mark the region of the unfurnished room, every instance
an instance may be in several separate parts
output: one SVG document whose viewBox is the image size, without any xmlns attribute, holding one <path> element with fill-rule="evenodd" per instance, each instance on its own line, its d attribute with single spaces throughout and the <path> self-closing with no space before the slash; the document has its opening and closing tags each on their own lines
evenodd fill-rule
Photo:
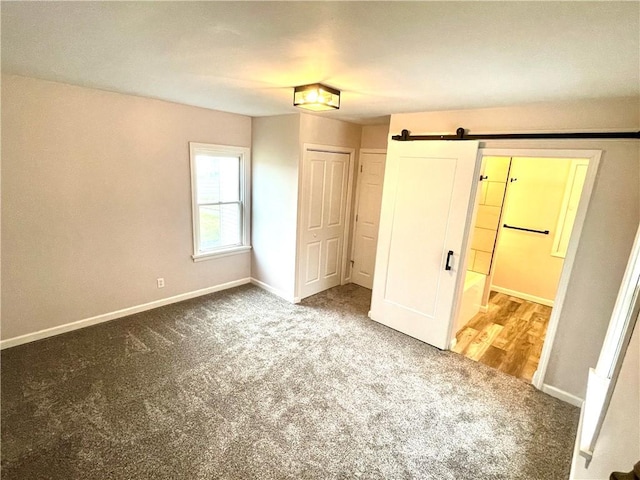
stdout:
<svg viewBox="0 0 640 480">
<path fill-rule="evenodd" d="M 0 477 L 7 480 L 209 479 L 640 480 L 640 218 L 640 1 L 411 1 L 183 1 L 1 1 L 1 14 Z"/>
</svg>

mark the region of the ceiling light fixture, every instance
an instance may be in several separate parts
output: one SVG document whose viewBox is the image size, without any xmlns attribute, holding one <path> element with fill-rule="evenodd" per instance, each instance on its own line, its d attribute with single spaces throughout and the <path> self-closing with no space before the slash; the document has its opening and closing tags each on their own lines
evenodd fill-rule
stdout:
<svg viewBox="0 0 640 480">
<path fill-rule="evenodd" d="M 340 105 L 340 90 L 317 83 L 308 85 L 300 86 L 294 88 L 294 97 L 293 104 L 294 106 L 314 111 L 324 111 L 328 110 L 339 109 Z"/>
</svg>

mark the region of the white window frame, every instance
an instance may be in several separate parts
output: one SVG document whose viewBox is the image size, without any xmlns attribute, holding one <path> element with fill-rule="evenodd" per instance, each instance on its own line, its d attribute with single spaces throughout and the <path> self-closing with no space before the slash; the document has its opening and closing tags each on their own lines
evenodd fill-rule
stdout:
<svg viewBox="0 0 640 480">
<path fill-rule="evenodd" d="M 191 181 L 193 244 L 193 251 L 192 260 L 196 262 L 246 252 L 251 249 L 250 240 L 250 221 L 251 215 L 250 208 L 251 204 L 250 197 L 250 175 L 251 171 L 250 156 L 250 149 L 245 147 L 189 142 Z M 206 154 L 227 156 L 231 155 L 239 157 L 240 162 L 239 183 L 241 218 L 241 243 L 237 245 L 220 247 L 215 249 L 204 251 L 199 251 L 200 239 L 199 210 L 197 200 L 197 181 L 195 160 L 196 154 Z"/>
</svg>

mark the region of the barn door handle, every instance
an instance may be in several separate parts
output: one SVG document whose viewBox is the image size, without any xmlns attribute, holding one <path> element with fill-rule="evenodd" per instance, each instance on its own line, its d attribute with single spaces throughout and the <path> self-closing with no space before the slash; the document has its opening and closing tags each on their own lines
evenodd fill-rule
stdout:
<svg viewBox="0 0 640 480">
<path fill-rule="evenodd" d="M 451 270 L 452 268 L 450 261 L 454 253 L 452 250 L 449 250 L 447 256 L 445 268 L 445 270 Z"/>
</svg>

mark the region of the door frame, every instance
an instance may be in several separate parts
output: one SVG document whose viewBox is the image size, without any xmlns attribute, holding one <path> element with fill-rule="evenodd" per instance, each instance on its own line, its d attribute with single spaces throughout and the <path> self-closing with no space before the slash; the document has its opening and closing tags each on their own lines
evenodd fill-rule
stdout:
<svg viewBox="0 0 640 480">
<path fill-rule="evenodd" d="M 385 167 L 386 165 L 386 159 L 387 149 L 363 148 L 358 150 L 358 160 L 355 172 L 355 183 L 354 202 L 352 214 L 350 216 L 352 217 L 356 215 L 359 209 L 361 186 L 360 166 L 362 165 L 362 154 L 385 154 Z M 354 259 L 355 253 L 355 237 L 357 226 L 357 222 L 354 221 L 351 230 L 350 235 L 352 242 L 349 254 L 351 259 Z M 352 267 L 349 260 L 347 266 L 349 273 L 345 280 L 347 281 L 351 281 Z"/>
<path fill-rule="evenodd" d="M 303 183 L 307 156 L 307 152 L 314 151 L 329 153 L 349 154 L 348 166 L 347 189 L 345 207 L 345 220 L 343 232 L 343 243 L 341 263 L 340 284 L 343 285 L 347 283 L 349 279 L 346 275 L 347 271 L 346 265 L 348 261 L 348 253 L 347 244 L 351 227 L 351 218 L 353 214 L 353 209 L 351 208 L 353 188 L 355 148 L 315 144 L 304 142 L 302 147 L 300 168 L 298 170 L 297 221 L 296 236 L 295 269 L 294 303 L 298 303 L 301 301 L 300 292 L 300 250 L 302 239 L 302 231 L 301 227 L 303 218 Z"/>
<path fill-rule="evenodd" d="M 582 233 L 584 222 L 593 192 L 603 150 L 569 149 L 529 149 L 507 148 L 485 148 L 481 146 L 478 153 L 480 159 L 486 156 L 555 158 L 580 159 L 588 159 L 589 163 L 583 188 L 561 273 L 550 319 L 537 370 L 533 376 L 532 385 L 538 389 L 555 396 L 561 395 L 562 393 L 544 383 L 545 378 L 552 351 L 555 338 L 570 279 L 577 250 Z M 477 205 L 474 204 L 468 217 L 468 223 L 474 218 Z M 455 300 L 456 304 L 454 310 L 456 316 L 459 312 L 460 295 Z M 464 283 L 464 276 L 460 276 L 457 290 L 460 292 Z M 562 398 L 568 402 L 575 404 L 576 398 Z M 466 248 L 465 253 L 464 267 L 466 270 L 466 257 L 468 253 Z M 471 233 L 470 225 L 467 225 L 467 236 Z M 451 338 L 455 338 L 455 332 L 451 331 Z M 452 330 L 454 322 L 451 322 Z"/>
</svg>

